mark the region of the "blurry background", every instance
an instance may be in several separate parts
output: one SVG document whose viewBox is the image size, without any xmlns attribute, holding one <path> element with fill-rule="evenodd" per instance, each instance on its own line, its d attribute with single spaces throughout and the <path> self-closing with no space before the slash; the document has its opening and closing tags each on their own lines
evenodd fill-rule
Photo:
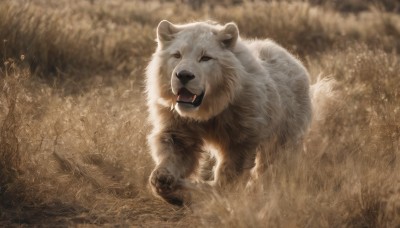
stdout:
<svg viewBox="0 0 400 228">
<path fill-rule="evenodd" d="M 400 59 L 400 0 L 356 0 L 340 1 L 318 0 L 255 1 L 237 0 L 216 1 L 194 0 L 168 1 L 100 0 L 5 0 L 0 2 L 0 173 L 0 225 L 70 225 L 75 224 L 167 226 L 216 226 L 237 227 L 278 226 L 323 227 L 330 226 L 379 227 L 400 225 L 400 141 Z M 156 26 L 163 18 L 176 24 L 209 19 L 223 23 L 234 21 L 238 25 L 242 38 L 270 38 L 285 47 L 305 64 L 309 71 L 313 84 L 319 78 L 331 78 L 336 80 L 331 97 L 324 103 L 319 103 L 312 127 L 305 140 L 305 148 L 283 152 L 265 174 L 265 187 L 249 194 L 240 188 L 223 191 L 219 194 L 198 194 L 195 203 L 189 207 L 178 208 L 167 204 L 153 197 L 149 192 L 147 180 L 153 165 L 146 144 L 147 125 L 144 89 L 144 70 L 156 46 Z"/>
</svg>

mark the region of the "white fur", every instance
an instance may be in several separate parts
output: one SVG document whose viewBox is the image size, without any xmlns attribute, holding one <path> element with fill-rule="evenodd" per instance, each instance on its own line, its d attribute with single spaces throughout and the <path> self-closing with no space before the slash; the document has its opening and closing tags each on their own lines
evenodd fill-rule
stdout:
<svg viewBox="0 0 400 228">
<path fill-rule="evenodd" d="M 200 156 L 206 143 L 216 148 L 217 162 L 213 179 L 215 185 L 224 185 L 241 175 L 246 169 L 253 168 L 255 177 L 262 173 L 270 155 L 287 144 L 297 142 L 307 129 L 311 121 L 311 106 L 308 74 L 303 65 L 283 48 L 269 40 L 241 40 L 237 26 L 233 22 L 223 26 L 210 22 L 199 22 L 182 25 L 175 25 L 163 20 L 158 27 L 158 47 L 147 69 L 147 88 L 148 106 L 153 130 L 149 137 L 149 143 L 156 167 L 150 178 L 151 187 L 155 193 L 171 203 L 181 203 L 184 197 L 182 183 L 198 169 Z M 199 107 L 176 103 L 178 90 L 184 86 L 196 96 L 205 91 L 204 99 Z M 175 75 L 182 70 L 190 71 L 196 77 L 185 85 Z M 212 60 L 202 61 L 202 56 L 210 56 Z"/>
</svg>

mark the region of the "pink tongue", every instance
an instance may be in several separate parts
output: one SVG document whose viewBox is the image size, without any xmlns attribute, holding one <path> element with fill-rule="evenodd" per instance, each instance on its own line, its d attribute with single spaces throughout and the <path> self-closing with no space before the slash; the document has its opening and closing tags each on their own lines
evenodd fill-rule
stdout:
<svg viewBox="0 0 400 228">
<path fill-rule="evenodd" d="M 183 102 L 187 102 L 190 103 L 194 100 L 195 96 L 195 95 L 191 93 L 187 90 L 185 89 L 181 89 L 178 94 L 177 101 Z"/>
</svg>

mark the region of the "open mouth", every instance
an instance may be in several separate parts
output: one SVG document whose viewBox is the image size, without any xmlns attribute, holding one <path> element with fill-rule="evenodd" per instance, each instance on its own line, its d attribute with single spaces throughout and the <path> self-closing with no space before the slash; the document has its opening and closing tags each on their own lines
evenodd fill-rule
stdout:
<svg viewBox="0 0 400 228">
<path fill-rule="evenodd" d="M 194 94 L 185 88 L 181 88 L 178 92 L 177 99 L 177 103 L 184 104 L 188 104 L 193 106 L 194 107 L 199 107 L 202 102 L 204 96 L 204 92 L 203 92 L 199 95 Z"/>
</svg>

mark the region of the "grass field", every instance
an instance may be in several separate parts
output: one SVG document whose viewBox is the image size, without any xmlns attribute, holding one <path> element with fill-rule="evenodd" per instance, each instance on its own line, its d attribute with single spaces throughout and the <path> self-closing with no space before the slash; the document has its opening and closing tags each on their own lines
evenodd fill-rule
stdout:
<svg viewBox="0 0 400 228">
<path fill-rule="evenodd" d="M 394 227 L 400 225 L 400 26 L 400 1 L 342 1 L 245 1 L 241 3 L 207 4 L 195 9 L 187 4 L 177 4 L 173 1 L 97 0 L 6 0 L 0 2 L 0 144 L 0 226 L 28 226 L 37 225 L 60 226 L 92 224 L 97 225 L 145 226 L 278 227 Z M 209 193 L 195 191 L 193 204 L 183 207 L 172 206 L 153 197 L 148 186 L 148 177 L 154 165 L 146 144 L 146 135 L 149 131 L 144 94 L 144 70 L 155 48 L 155 28 L 162 18 L 178 23 L 210 19 L 224 23 L 232 21 L 237 23 L 243 38 L 272 38 L 301 59 L 308 69 L 313 83 L 322 78 L 332 78 L 333 89 L 328 98 L 318 100 L 313 124 L 305 140 L 304 148 L 282 152 L 264 174 L 264 186 L 248 194 L 241 187 Z"/>
</svg>

